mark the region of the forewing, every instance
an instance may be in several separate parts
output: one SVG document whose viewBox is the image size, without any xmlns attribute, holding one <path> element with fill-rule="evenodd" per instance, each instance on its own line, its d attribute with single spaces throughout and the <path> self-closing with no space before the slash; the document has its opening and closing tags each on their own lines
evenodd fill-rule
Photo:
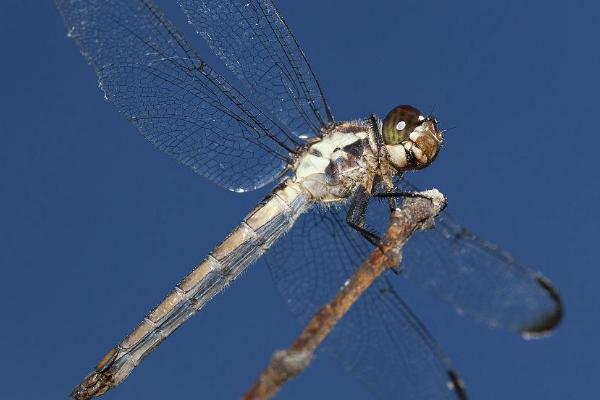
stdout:
<svg viewBox="0 0 600 400">
<path fill-rule="evenodd" d="M 309 136 L 319 134 L 320 129 L 326 127 L 333 119 L 319 84 L 301 48 L 271 0 L 232 0 L 227 2 L 219 0 L 178 0 L 184 11 L 199 33 L 228 67 L 249 89 L 253 97 L 278 119 L 288 126 L 293 133 L 299 136 Z"/>
<path fill-rule="evenodd" d="M 269 117 L 207 66 L 160 10 L 150 0 L 56 0 L 57 7 L 64 18 L 70 36 L 77 42 L 83 54 L 96 70 L 103 93 L 139 130 L 154 145 L 197 173 L 230 190 L 243 191 L 256 189 L 273 180 L 286 166 L 288 151 L 295 148 L 297 141 L 279 121 Z"/>
<path fill-rule="evenodd" d="M 447 212 L 443 211 L 436 219 L 435 229 L 430 230 L 414 235 L 404 248 L 403 267 L 402 275 L 438 297 L 450 303 L 460 314 L 464 314 L 498 328 L 519 333 L 528 337 L 533 337 L 543 335 L 552 330 L 561 320 L 562 308 L 560 297 L 549 281 L 539 273 L 532 270 L 495 245 L 479 238 L 454 220 Z M 400 186 L 405 190 L 417 190 L 410 183 L 404 182 Z"/>
<path fill-rule="evenodd" d="M 448 360 L 431 337 L 401 300 L 386 278 L 382 277 L 368 290 L 334 329 L 321 348 L 340 362 L 344 368 L 359 379 L 378 399 L 459 399 L 465 396 L 457 376 L 452 370 Z M 321 209 L 315 208 L 311 212 L 300 217 L 292 231 L 268 252 L 266 258 L 276 285 L 293 314 L 304 324 L 312 317 L 317 310 L 333 298 L 344 283 L 367 257 L 373 247 L 345 223 L 346 207 Z"/>
</svg>

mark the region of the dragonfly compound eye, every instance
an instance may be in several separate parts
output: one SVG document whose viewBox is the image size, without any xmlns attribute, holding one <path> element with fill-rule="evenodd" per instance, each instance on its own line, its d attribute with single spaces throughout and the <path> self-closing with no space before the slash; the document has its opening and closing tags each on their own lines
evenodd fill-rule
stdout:
<svg viewBox="0 0 600 400">
<path fill-rule="evenodd" d="M 442 142 L 442 134 L 437 128 L 437 122 L 432 118 L 423 116 L 419 110 L 414 107 L 407 105 L 402 105 L 393 109 L 386 117 L 383 122 L 382 131 L 384 141 L 389 155 L 389 159 L 396 169 L 400 170 L 411 169 L 420 169 L 425 167 L 431 163 L 436 157 Z"/>
<path fill-rule="evenodd" d="M 421 124 L 421 122 L 425 120 L 420 111 L 414 107 L 407 105 L 401 105 L 390 111 L 383 121 L 382 129 L 384 141 L 386 145 L 396 145 L 408 140 L 410 135 L 417 126 Z"/>
</svg>

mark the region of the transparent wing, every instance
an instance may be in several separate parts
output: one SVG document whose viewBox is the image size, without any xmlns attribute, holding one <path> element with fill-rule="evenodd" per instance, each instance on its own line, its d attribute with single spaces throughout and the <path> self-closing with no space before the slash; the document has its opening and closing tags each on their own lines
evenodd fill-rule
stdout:
<svg viewBox="0 0 600 400">
<path fill-rule="evenodd" d="M 322 348 L 340 362 L 345 369 L 357 377 L 379 399 L 460 399 L 466 396 L 445 355 L 399 297 L 387 279 L 383 277 L 376 282 L 351 309 L 323 344 Z M 306 323 L 319 308 L 332 299 L 342 285 L 367 256 L 372 246 L 345 223 L 346 207 L 323 209 L 315 207 L 311 212 L 300 217 L 293 230 L 267 253 L 266 258 L 276 285 L 293 313 L 302 323 Z"/>
<path fill-rule="evenodd" d="M 263 112 L 207 66 L 153 2 L 148 0 L 55 0 L 56 5 L 64 18 L 70 36 L 77 42 L 83 54 L 94 67 L 99 77 L 99 84 L 106 96 L 139 130 L 154 145 L 197 173 L 230 190 L 244 191 L 258 188 L 273 180 L 286 166 L 288 152 L 296 147 L 299 142 L 283 124 Z"/>
<path fill-rule="evenodd" d="M 320 129 L 331 123 L 333 119 L 319 84 L 301 48 L 273 3 L 269 0 L 232 0 L 227 2 L 219 0 L 179 0 L 180 5 L 199 33 L 228 67 L 250 90 L 254 98 L 298 136 L 319 134 Z"/>
<path fill-rule="evenodd" d="M 414 235 L 404 248 L 403 275 L 434 295 L 450 303 L 459 312 L 489 325 L 531 337 L 542 335 L 550 331 L 560 322 L 562 314 L 562 304 L 559 296 L 548 280 L 539 273 L 532 270 L 495 245 L 481 239 L 455 221 L 447 212 L 443 211 L 436 219 L 436 228 Z M 417 190 L 411 183 L 404 181 L 400 184 L 403 190 Z"/>
<path fill-rule="evenodd" d="M 435 229 L 415 233 L 404 247 L 401 274 L 454 306 L 459 312 L 498 328 L 533 336 L 547 333 L 560 321 L 562 310 L 560 298 L 547 279 L 526 267 L 495 246 L 478 238 L 456 222 L 444 211 L 437 217 Z M 393 276 L 380 278 L 342 320 L 324 344 L 324 350 L 339 360 L 345 368 L 358 377 L 379 398 L 406 398 L 413 399 L 462 398 L 466 396 L 447 359 L 393 288 Z M 275 283 L 293 314 L 304 324 L 325 304 L 332 299 L 339 289 L 371 251 L 371 245 L 345 223 L 346 207 L 317 208 L 300 218 L 288 236 L 265 255 Z M 368 228 L 382 233 L 388 222 L 389 214 L 384 203 L 372 201 L 367 217 Z M 404 180 L 398 187 L 403 190 L 417 190 Z"/>
</svg>

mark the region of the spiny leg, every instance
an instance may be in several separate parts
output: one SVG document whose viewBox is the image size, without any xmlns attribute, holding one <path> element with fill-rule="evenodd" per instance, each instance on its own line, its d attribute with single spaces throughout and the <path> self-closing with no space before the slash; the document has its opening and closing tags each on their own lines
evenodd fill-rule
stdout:
<svg viewBox="0 0 600 400">
<path fill-rule="evenodd" d="M 379 192 L 375 191 L 371 195 L 371 197 L 384 198 L 388 199 L 388 205 L 391 213 L 398 207 L 397 199 L 401 197 L 403 198 L 406 197 L 415 198 L 417 197 L 430 199 L 427 196 L 417 192 L 404 191 L 384 192 Z M 399 266 L 391 269 L 397 276 L 401 271 Z M 377 185 L 373 186 L 377 188 Z"/>
<path fill-rule="evenodd" d="M 372 195 L 373 197 L 388 198 L 395 198 L 404 197 L 417 198 L 417 197 L 421 198 L 430 199 L 431 198 L 424 194 L 419 192 L 403 191 L 396 191 L 392 192 L 385 192 L 373 193 Z"/>
<path fill-rule="evenodd" d="M 380 246 L 381 238 L 375 233 L 369 230 L 365 227 L 366 213 L 370 196 L 362 186 L 355 191 L 347 214 L 346 221 L 351 227 L 357 231 L 374 246 Z"/>
<path fill-rule="evenodd" d="M 346 221 L 352 228 L 356 230 L 368 241 L 375 246 L 379 246 L 381 240 L 380 236 L 366 228 L 366 214 L 370 197 L 388 198 L 388 201 L 391 212 L 396 208 L 396 201 L 397 197 L 420 197 L 418 193 L 408 192 L 388 192 L 369 194 L 364 187 L 360 186 L 354 194 L 348 211 Z M 377 186 L 377 183 L 373 186 Z"/>
<path fill-rule="evenodd" d="M 372 194 L 368 193 L 361 185 L 354 193 L 347 215 L 346 220 L 351 227 L 356 230 L 368 241 L 375 246 L 379 246 L 381 241 L 381 237 L 367 228 L 366 227 L 366 214 L 370 198 L 372 197 L 387 198 L 390 209 L 392 212 L 397 206 L 396 201 L 398 197 L 427 197 L 420 193 L 404 191 L 386 192 L 376 192 Z"/>
<path fill-rule="evenodd" d="M 412 198 L 422 198 L 426 199 L 431 200 L 431 198 L 425 194 L 421 192 L 403 191 L 394 191 L 392 192 L 376 192 L 372 194 L 372 197 L 383 198 L 387 198 L 390 206 L 391 210 L 397 209 L 397 199 L 401 197 L 403 198 L 407 197 Z"/>
</svg>

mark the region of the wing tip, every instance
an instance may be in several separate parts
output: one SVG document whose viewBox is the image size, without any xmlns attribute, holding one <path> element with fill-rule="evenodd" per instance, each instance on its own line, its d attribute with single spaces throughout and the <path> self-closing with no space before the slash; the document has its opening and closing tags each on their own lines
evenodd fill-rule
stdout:
<svg viewBox="0 0 600 400">
<path fill-rule="evenodd" d="M 455 370 L 451 369 L 447 371 L 448 379 L 449 379 L 448 384 L 449 389 L 454 392 L 459 400 L 467 400 L 468 398 L 466 391 L 466 388 L 464 383 L 460 378 L 458 374 Z"/>
<path fill-rule="evenodd" d="M 563 304 L 560 296 L 557 290 L 547 278 L 541 275 L 540 275 L 535 278 L 544 291 L 545 290 L 552 301 L 554 301 L 555 306 L 553 312 L 545 316 L 537 322 L 527 327 L 520 332 L 525 339 L 533 339 L 542 338 L 550 335 L 555 328 L 559 325 L 563 317 Z"/>
</svg>

